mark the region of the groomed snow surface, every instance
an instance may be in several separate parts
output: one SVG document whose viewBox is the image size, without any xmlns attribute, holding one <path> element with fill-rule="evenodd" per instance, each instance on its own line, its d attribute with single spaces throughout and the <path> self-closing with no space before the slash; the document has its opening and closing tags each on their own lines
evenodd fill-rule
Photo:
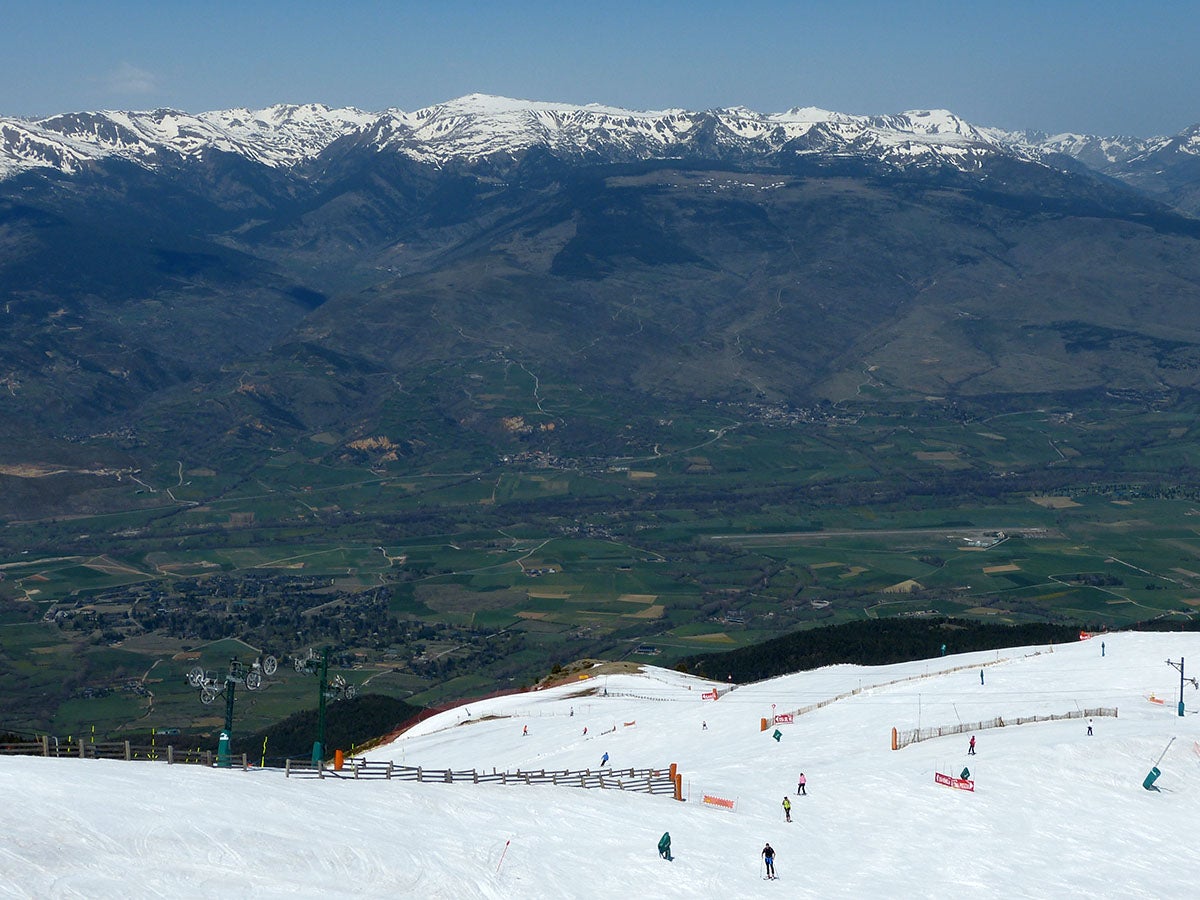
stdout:
<svg viewBox="0 0 1200 900">
<path fill-rule="evenodd" d="M 367 758 L 440 768 L 595 768 L 607 751 L 613 767 L 680 766 L 686 799 L 565 787 L 291 779 L 274 770 L 211 770 L 159 763 L 0 757 L 0 790 L 8 815 L 0 855 L 0 897 L 73 898 L 346 898 L 929 897 L 1196 897 L 1200 891 L 1194 841 L 1200 812 L 1200 692 L 1186 686 L 1187 715 L 1178 717 L 1179 673 L 1165 662 L 1185 657 L 1200 675 L 1200 634 L 1122 634 L 1073 643 L 967 654 L 884 667 L 837 666 L 735 688 L 716 701 L 701 699 L 711 683 L 652 667 L 640 675 L 601 676 L 562 687 L 475 703 L 438 715 Z M 975 731 L 978 754 L 967 757 L 968 734 L 936 738 L 892 752 L 890 731 L 1115 706 L 1120 717 L 1096 717 L 1091 738 L 1081 718 Z M 760 720 L 862 689 L 779 727 L 780 741 L 760 729 Z M 966 765 L 975 781 L 974 794 L 937 785 L 936 771 L 957 776 Z M 762 880 L 760 851 L 767 840 L 777 850 L 778 881 Z M 737 800 L 733 813 L 704 805 L 703 793 Z M 660 860 L 655 847 L 663 831 L 670 831 L 674 861 Z M 1171 738 L 1155 787 L 1146 791 L 1142 783 Z M 808 796 L 794 795 L 799 772 L 807 775 Z M 792 824 L 784 823 L 783 796 L 793 800 Z"/>
</svg>

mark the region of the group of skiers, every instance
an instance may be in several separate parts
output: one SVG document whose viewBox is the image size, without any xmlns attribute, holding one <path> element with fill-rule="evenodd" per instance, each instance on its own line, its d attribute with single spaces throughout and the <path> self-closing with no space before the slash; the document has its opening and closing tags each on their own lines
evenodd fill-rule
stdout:
<svg viewBox="0 0 1200 900">
<path fill-rule="evenodd" d="M 767 841 L 760 853 L 765 866 L 765 879 L 773 880 L 777 878 L 775 870 L 775 851 Z M 669 832 L 664 832 L 658 843 L 658 852 L 660 857 L 669 861 L 674 860 L 671 851 L 671 841 Z M 807 796 L 807 779 L 805 773 L 801 772 L 798 777 L 796 792 L 797 796 Z M 785 796 L 782 803 L 786 822 L 791 822 L 791 812 L 792 806 L 790 797 Z M 609 755 L 606 751 L 602 756 L 600 766 L 605 767 L 609 761 Z M 528 725 L 522 727 L 522 736 L 528 736 Z M 707 730 L 707 722 L 703 722 L 701 730 Z M 972 738 L 972 753 L 975 738 Z M 583 734 L 588 734 L 585 726 Z M 570 714 L 573 716 L 573 708 Z"/>
<path fill-rule="evenodd" d="M 765 879 L 774 881 L 777 877 L 775 869 L 775 858 L 776 852 L 768 841 L 762 849 L 761 854 L 765 867 Z M 797 795 L 806 796 L 807 777 L 802 771 L 798 776 Z M 786 822 L 792 822 L 791 814 L 792 804 L 789 796 L 784 796 L 782 803 Z"/>
<path fill-rule="evenodd" d="M 772 880 L 777 878 L 774 865 L 775 857 L 775 851 L 768 841 L 760 853 L 765 865 L 765 879 Z M 664 832 L 658 843 L 658 852 L 660 857 L 668 861 L 672 861 L 671 848 L 671 840 L 669 832 Z"/>
<path fill-rule="evenodd" d="M 765 879 L 772 880 L 777 878 L 775 870 L 775 851 L 768 841 L 762 849 L 761 854 L 765 867 Z M 658 845 L 659 856 L 669 861 L 673 859 L 670 848 L 671 842 L 669 832 L 665 832 L 660 839 Z M 807 795 L 806 789 L 807 781 L 806 775 L 802 772 L 798 775 L 797 794 L 803 796 Z M 789 797 L 785 796 L 782 802 L 786 822 L 791 822 L 791 811 L 792 805 Z"/>
<path fill-rule="evenodd" d="M 796 793 L 801 796 L 806 796 L 806 786 L 807 780 L 805 775 L 802 771 L 798 777 L 798 781 Z M 791 811 L 792 805 L 789 797 L 785 796 L 782 802 L 786 822 L 791 822 Z"/>
<path fill-rule="evenodd" d="M 606 765 L 609 760 L 609 756 L 606 751 L 603 755 L 600 765 L 602 767 Z M 529 735 L 528 725 L 523 725 L 522 737 Z M 581 734 L 585 737 L 588 733 L 588 729 L 585 725 Z M 573 707 L 570 713 L 571 718 L 573 716 Z"/>
<path fill-rule="evenodd" d="M 973 734 L 969 739 L 967 755 L 976 755 L 976 738 Z M 1088 717 L 1086 736 L 1093 736 L 1093 719 Z M 803 774 L 800 775 L 803 782 Z"/>
</svg>

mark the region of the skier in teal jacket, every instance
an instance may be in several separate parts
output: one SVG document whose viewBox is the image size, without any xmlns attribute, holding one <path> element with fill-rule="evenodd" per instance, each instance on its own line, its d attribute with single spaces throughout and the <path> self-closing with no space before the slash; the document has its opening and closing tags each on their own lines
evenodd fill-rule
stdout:
<svg viewBox="0 0 1200 900">
<path fill-rule="evenodd" d="M 658 849 L 660 857 L 670 861 L 672 858 L 670 848 L 671 842 L 669 832 L 664 832 L 658 844 Z"/>
</svg>

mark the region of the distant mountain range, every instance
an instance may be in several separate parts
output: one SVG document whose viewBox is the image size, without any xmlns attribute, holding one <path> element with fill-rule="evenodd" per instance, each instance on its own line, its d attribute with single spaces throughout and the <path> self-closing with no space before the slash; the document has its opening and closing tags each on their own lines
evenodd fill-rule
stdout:
<svg viewBox="0 0 1200 900">
<path fill-rule="evenodd" d="M 473 95 L 411 113 L 290 106 L 189 115 L 172 111 L 83 113 L 0 123 L 0 466 L 31 473 L 65 460 L 94 469 L 115 458 L 238 455 L 226 468 L 293 444 L 314 459 L 369 436 L 399 459 L 456 446 L 490 459 L 530 442 L 503 424 L 534 414 L 552 425 L 537 393 L 524 406 L 478 386 L 482 372 L 521 371 L 558 391 L 557 428 L 534 432 L 539 448 L 586 453 L 617 434 L 599 408 L 666 418 L 711 403 L 962 402 L 997 408 L 1083 395 L 1168 405 L 1200 386 L 1200 132 L 1144 140 L 999 132 L 936 110 L 866 118 L 806 108 L 768 116 L 748 110 L 638 112 Z M 26 479 L 2 494 L 25 511 L 39 503 Z"/>
<path fill-rule="evenodd" d="M 313 176 L 304 166 L 352 146 L 446 167 L 499 165 L 538 148 L 571 162 L 627 162 L 667 159 L 767 160 L 780 155 L 823 155 L 870 159 L 901 170 L 917 166 L 944 165 L 971 171 L 992 155 L 1007 155 L 1062 167 L 1065 157 L 1158 196 L 1191 214 L 1200 211 L 1195 183 L 1200 179 L 1200 124 L 1170 137 L 1137 138 L 1005 131 L 972 125 L 946 110 L 915 110 L 893 115 L 861 116 L 805 107 L 768 115 L 740 107 L 699 112 L 676 110 L 644 112 L 603 106 L 534 102 L 475 94 L 413 112 L 390 110 L 380 113 L 318 105 L 279 105 L 260 110 L 234 109 L 192 115 L 167 109 L 139 112 L 85 112 L 36 119 L 0 118 L 0 180 L 35 169 L 51 169 L 69 175 L 81 174 L 105 159 L 125 159 L 152 170 L 176 167 L 214 151 L 235 154 L 260 164 Z"/>
</svg>

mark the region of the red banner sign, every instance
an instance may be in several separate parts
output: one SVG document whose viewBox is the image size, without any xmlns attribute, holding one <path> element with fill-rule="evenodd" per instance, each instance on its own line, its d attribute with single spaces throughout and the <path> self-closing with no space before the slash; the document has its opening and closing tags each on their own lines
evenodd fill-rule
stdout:
<svg viewBox="0 0 1200 900">
<path fill-rule="evenodd" d="M 974 784 L 973 780 L 957 778 L 939 772 L 935 774 L 935 782 L 939 784 L 961 790 L 974 792 Z"/>
<path fill-rule="evenodd" d="M 777 724 L 793 724 L 793 715 L 788 713 L 783 714 L 778 714 L 774 716 L 774 722 Z"/>
<path fill-rule="evenodd" d="M 707 692 L 702 693 L 702 699 L 707 700 L 717 700 L 719 696 L 717 689 L 712 690 Z"/>
</svg>

